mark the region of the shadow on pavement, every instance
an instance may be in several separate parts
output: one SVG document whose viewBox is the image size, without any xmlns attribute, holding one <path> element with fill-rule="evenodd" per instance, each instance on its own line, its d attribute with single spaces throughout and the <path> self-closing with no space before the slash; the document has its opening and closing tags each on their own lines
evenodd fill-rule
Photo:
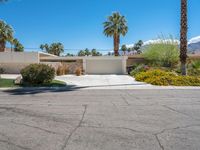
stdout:
<svg viewBox="0 0 200 150">
<path fill-rule="evenodd" d="M 118 89 L 116 87 L 120 87 L 119 89 L 123 89 L 123 86 L 127 87 L 130 86 L 137 86 L 146 85 L 143 83 L 139 83 L 137 84 L 129 84 L 107 85 L 88 86 L 80 86 L 72 85 L 68 85 L 65 87 L 54 87 L 48 88 L 50 87 L 44 88 L 46 87 L 41 88 L 35 87 L 31 88 L 25 87 L 27 88 L 21 88 L 5 90 L 3 92 L 7 93 L 11 95 L 31 95 L 45 93 L 53 93 L 66 92 L 75 91 L 83 89 L 87 89 L 87 88 L 91 89 L 94 88 L 92 89 L 98 88 L 96 89 L 101 88 L 102 90 L 104 86 L 107 89 L 109 89 L 109 88 L 106 87 L 111 87 L 110 89 Z"/>
<path fill-rule="evenodd" d="M 46 87 L 37 88 L 39 87 L 30 88 L 32 87 L 28 88 L 29 87 L 25 88 L 21 88 L 13 89 L 5 90 L 2 92 L 9 93 L 11 95 L 30 95 L 35 94 L 48 93 L 52 92 L 50 93 L 66 92 L 78 90 L 83 88 L 85 87 L 78 87 L 74 85 L 68 85 L 70 86 L 62 87 L 50 87 L 52 88 Z"/>
</svg>

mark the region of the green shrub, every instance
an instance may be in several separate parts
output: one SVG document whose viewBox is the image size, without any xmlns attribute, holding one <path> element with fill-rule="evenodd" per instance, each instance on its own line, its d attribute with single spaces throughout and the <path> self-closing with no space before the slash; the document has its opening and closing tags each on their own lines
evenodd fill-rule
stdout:
<svg viewBox="0 0 200 150">
<path fill-rule="evenodd" d="M 36 84 L 36 85 L 41 84 L 51 83 L 55 76 L 55 72 L 54 68 L 44 64 L 32 64 L 28 66 L 21 70 L 21 74 L 23 78 L 23 82 L 28 83 L 33 85 Z"/>
<path fill-rule="evenodd" d="M 3 68 L 0 68 L 0 74 L 3 74 L 5 71 Z"/>
<path fill-rule="evenodd" d="M 195 60 L 197 61 L 192 61 L 188 66 L 188 75 L 195 76 L 200 76 L 200 60 Z"/>
<path fill-rule="evenodd" d="M 157 65 L 165 67 L 173 67 L 178 63 L 179 59 L 179 51 L 178 44 L 175 40 L 171 39 L 169 42 L 169 40 L 161 39 L 159 43 L 154 43 L 147 46 L 146 47 L 143 54 L 144 58 L 152 65 Z"/>
<path fill-rule="evenodd" d="M 167 86 L 171 85 L 178 86 L 200 86 L 200 79 L 199 77 L 189 76 L 179 76 L 172 72 L 162 71 L 164 70 L 160 70 L 156 69 L 158 70 L 151 70 L 144 72 L 142 72 L 136 75 L 135 78 L 138 81 L 145 82 L 154 85 Z"/>
<path fill-rule="evenodd" d="M 139 65 L 133 69 L 130 73 L 131 76 L 135 76 L 137 74 L 141 72 L 144 72 L 150 69 L 150 67 L 146 65 L 141 64 Z"/>
</svg>

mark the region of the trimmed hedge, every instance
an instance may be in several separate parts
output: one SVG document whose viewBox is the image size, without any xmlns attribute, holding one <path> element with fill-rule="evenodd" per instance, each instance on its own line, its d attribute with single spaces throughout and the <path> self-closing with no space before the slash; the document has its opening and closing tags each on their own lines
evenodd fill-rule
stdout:
<svg viewBox="0 0 200 150">
<path fill-rule="evenodd" d="M 49 66 L 45 64 L 32 64 L 28 66 L 21 70 L 21 74 L 23 78 L 23 82 L 28 83 L 33 85 L 37 85 L 51 83 L 53 80 L 55 76 L 55 70 L 54 68 Z"/>
<path fill-rule="evenodd" d="M 154 85 L 167 86 L 171 85 L 176 86 L 200 86 L 200 77 L 188 76 L 179 76 L 172 72 L 162 71 L 164 70 L 155 69 L 157 70 L 151 70 L 144 72 L 142 72 L 136 75 L 135 78 L 138 81 L 145 82 Z"/>
</svg>

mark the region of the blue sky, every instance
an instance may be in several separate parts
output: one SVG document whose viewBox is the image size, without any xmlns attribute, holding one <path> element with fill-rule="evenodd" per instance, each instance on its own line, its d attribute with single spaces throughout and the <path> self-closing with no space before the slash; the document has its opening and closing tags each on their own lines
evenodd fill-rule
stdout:
<svg viewBox="0 0 200 150">
<path fill-rule="evenodd" d="M 141 39 L 144 41 L 156 38 L 161 33 L 166 35 L 171 34 L 175 37 L 179 38 L 179 28 L 180 6 L 180 0 L 10 0 L 10 2 L 0 5 L 0 19 L 3 19 L 15 29 L 15 35 L 26 48 L 38 48 L 40 44 L 45 43 L 58 42 L 62 42 L 66 49 L 80 49 L 87 48 L 108 49 L 112 49 L 112 38 L 108 38 L 103 35 L 103 28 L 102 24 L 106 19 L 106 17 L 115 11 L 118 11 L 127 18 L 129 29 L 127 36 L 121 39 L 121 44 L 131 44 Z M 189 4 L 189 38 L 195 37 L 200 35 L 200 18 L 199 20 L 200 13 L 199 8 L 200 4 L 200 0 L 188 0 Z"/>
</svg>

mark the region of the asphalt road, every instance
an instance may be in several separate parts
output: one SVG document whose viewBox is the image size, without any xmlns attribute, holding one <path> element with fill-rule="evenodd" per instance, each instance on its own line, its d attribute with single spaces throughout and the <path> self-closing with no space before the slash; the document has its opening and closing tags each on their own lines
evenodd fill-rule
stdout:
<svg viewBox="0 0 200 150">
<path fill-rule="evenodd" d="M 12 90 L 10 91 L 0 92 L 0 150 L 200 150 L 200 90 L 83 90 L 79 91 L 35 90 L 26 91 Z"/>
</svg>

